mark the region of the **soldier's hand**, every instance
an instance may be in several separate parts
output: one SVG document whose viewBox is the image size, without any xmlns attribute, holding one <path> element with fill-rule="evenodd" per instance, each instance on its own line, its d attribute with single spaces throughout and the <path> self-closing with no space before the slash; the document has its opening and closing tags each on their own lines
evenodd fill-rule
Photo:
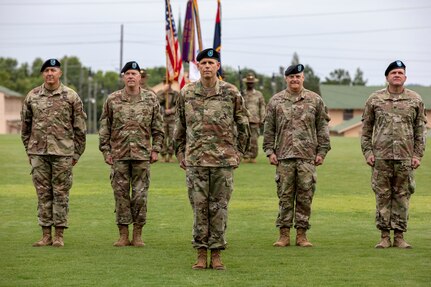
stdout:
<svg viewBox="0 0 431 287">
<path fill-rule="evenodd" d="M 373 167 L 375 162 L 375 158 L 374 155 L 370 155 L 367 159 L 366 161 L 369 166 Z"/>
<path fill-rule="evenodd" d="M 317 155 L 315 159 L 315 166 L 318 166 L 323 164 L 324 158 L 322 156 L 318 155 Z"/>
<path fill-rule="evenodd" d="M 413 157 L 411 161 L 411 164 L 413 169 L 417 169 L 420 165 L 421 163 L 420 159 L 419 159 L 415 157 Z"/>
<path fill-rule="evenodd" d="M 105 158 L 105 163 L 107 163 L 109 165 L 113 165 L 113 162 L 112 157 L 113 156 L 109 155 Z"/>
<path fill-rule="evenodd" d="M 78 161 L 75 159 L 73 159 L 72 162 L 72 166 L 75 166 Z"/>
<path fill-rule="evenodd" d="M 186 170 L 186 164 L 184 159 L 183 159 L 179 161 L 180 163 L 180 167 L 184 170 Z"/>
<path fill-rule="evenodd" d="M 278 165 L 278 162 L 277 157 L 275 153 L 271 154 L 269 157 L 269 161 L 271 165 Z"/>
<path fill-rule="evenodd" d="M 152 151 L 151 154 L 150 158 L 150 162 L 151 164 L 157 162 L 158 160 L 158 153 L 154 151 Z"/>
</svg>

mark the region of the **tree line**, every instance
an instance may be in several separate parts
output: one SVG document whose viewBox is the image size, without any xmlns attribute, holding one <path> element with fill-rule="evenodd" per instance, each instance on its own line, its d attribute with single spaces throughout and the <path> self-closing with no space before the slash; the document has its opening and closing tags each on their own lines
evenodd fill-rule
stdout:
<svg viewBox="0 0 431 287">
<path fill-rule="evenodd" d="M 87 115 L 89 116 L 88 127 L 89 132 L 97 132 L 97 120 L 100 116 L 103 104 L 106 96 L 123 86 L 120 78 L 118 72 L 112 71 L 95 71 L 83 65 L 77 56 L 66 56 L 58 60 L 61 62 L 63 71 L 62 82 L 76 91 L 82 98 Z M 0 85 L 25 95 L 33 88 L 42 84 L 40 68 L 45 60 L 37 57 L 31 64 L 25 63 L 19 64 L 16 59 L 0 57 Z M 248 73 L 254 73 L 259 81 L 255 87 L 262 92 L 267 102 L 273 94 L 285 89 L 284 71 L 286 67 L 280 66 L 279 71 L 271 76 L 264 75 L 259 73 L 253 69 L 245 67 L 241 69 L 223 65 L 223 74 L 224 80 L 233 84 L 240 88 L 242 78 L 245 78 Z M 363 79 L 363 73 L 358 67 L 355 73 L 355 77 L 351 78 L 349 72 L 343 69 L 337 69 L 330 73 L 322 82 L 310 66 L 305 64 L 304 74 L 305 78 L 304 86 L 308 89 L 320 94 L 320 84 L 345 85 L 366 85 L 367 81 Z M 155 67 L 146 69 L 149 76 L 147 82 L 150 87 L 157 85 L 163 81 L 166 71 L 165 67 Z M 299 64 L 299 59 L 298 54 L 294 53 L 291 64 Z M 184 67 L 187 69 L 187 62 Z"/>
</svg>

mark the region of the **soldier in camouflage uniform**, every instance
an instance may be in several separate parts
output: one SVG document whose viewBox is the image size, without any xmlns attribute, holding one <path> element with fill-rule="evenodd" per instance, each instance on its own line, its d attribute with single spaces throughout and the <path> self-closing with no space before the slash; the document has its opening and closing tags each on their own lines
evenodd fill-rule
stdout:
<svg viewBox="0 0 431 287">
<path fill-rule="evenodd" d="M 99 139 L 100 141 L 99 148 L 103 155 L 106 163 L 111 165 L 111 183 L 114 193 L 115 202 L 116 220 L 121 238 L 113 246 L 121 247 L 130 245 L 137 246 L 143 246 L 142 235 L 142 229 L 146 222 L 147 198 L 150 180 L 150 164 L 157 161 L 163 139 L 163 122 L 157 97 L 153 92 L 140 88 L 139 83 L 140 78 L 139 65 L 133 61 L 125 64 L 121 72 L 125 87 L 109 95 L 104 105 L 100 121 Z M 128 225 L 133 223 L 133 240 L 129 241 Z"/>
<path fill-rule="evenodd" d="M 306 236 L 306 232 L 310 227 L 309 220 L 311 212 L 311 207 L 317 176 L 315 167 L 322 164 L 327 153 L 330 149 L 330 142 L 328 126 L 329 118 L 325 104 L 319 95 L 303 87 L 304 77 L 304 66 L 299 64 L 288 67 L 285 72 L 285 77 L 287 84 L 287 89 L 278 93 L 273 96 L 267 106 L 264 128 L 264 137 L 263 148 L 269 159 L 270 164 L 276 165 L 276 178 L 277 192 L 279 199 L 279 211 L 276 224 L 280 232 L 280 238 L 272 245 L 282 247 L 290 245 L 290 229 L 293 225 L 297 229 L 296 246 L 307 247 L 312 247 Z"/>
<path fill-rule="evenodd" d="M 38 219 L 43 235 L 41 240 L 33 244 L 34 247 L 51 245 L 57 247 L 64 246 L 63 232 L 68 226 L 69 192 L 72 185 L 72 168 L 78 161 L 85 149 L 86 137 L 86 115 L 83 110 L 83 104 L 77 93 L 61 83 L 60 78 L 62 74 L 60 61 L 54 59 L 49 59 L 42 65 L 41 72 L 45 82 L 40 86 L 35 88 L 28 93 L 24 101 L 21 114 L 22 127 L 21 132 L 22 140 L 32 168 L 32 177 L 38 198 Z M 54 225 L 56 234 L 52 240 L 51 229 Z"/>
<path fill-rule="evenodd" d="M 197 249 L 198 257 L 193 269 L 207 269 L 207 250 L 211 249 L 211 259 L 210 268 L 221 270 L 226 269 L 222 263 L 220 251 L 226 248 L 225 233 L 227 221 L 228 205 L 233 189 L 233 169 L 239 165 L 241 156 L 247 150 L 249 143 L 249 127 L 246 109 L 239 91 L 232 85 L 217 78 L 217 72 L 220 66 L 218 53 L 213 49 L 205 49 L 197 55 L 198 65 L 201 76 L 201 80 L 186 85 L 181 91 L 177 106 L 174 139 L 176 143 L 176 155 L 182 168 L 186 170 L 186 178 L 189 196 L 194 211 L 193 240 L 193 247 Z M 237 133 L 233 132 L 236 126 Z"/>
<path fill-rule="evenodd" d="M 370 95 L 366 103 L 362 119 L 363 123 L 361 142 L 362 151 L 368 165 L 372 166 L 372 178 L 371 183 L 376 199 L 376 226 L 381 232 L 381 239 L 375 248 L 386 248 L 391 246 L 390 230 L 394 230 L 394 239 L 392 247 L 412 248 L 404 239 L 403 234 L 407 229 L 409 201 L 410 197 L 415 191 L 415 185 L 413 170 L 419 167 L 425 148 L 426 122 L 425 109 L 421 97 L 414 91 L 404 88 L 404 84 L 406 80 L 405 67 L 403 61 L 395 61 L 390 64 L 385 72 L 388 88 L 377 91 Z"/>
<path fill-rule="evenodd" d="M 143 89 L 153 91 L 147 83 L 147 82 L 149 75 L 145 69 L 141 69 L 140 72 L 141 75 L 140 86 Z"/>
<path fill-rule="evenodd" d="M 165 162 L 173 162 L 172 155 L 173 157 L 174 151 L 173 136 L 175 125 L 175 108 L 177 99 L 179 95 L 178 91 L 173 90 L 171 86 L 172 82 L 168 80 L 168 84 L 165 85 L 162 90 L 157 93 L 163 116 L 164 124 L 164 130 L 165 136 L 161 154 Z"/>
<path fill-rule="evenodd" d="M 260 127 L 263 125 L 265 116 L 265 101 L 263 96 L 261 92 L 255 90 L 255 84 L 259 81 L 255 78 L 254 74 L 250 73 L 247 77 L 242 80 L 246 85 L 246 89 L 243 94 L 246 107 L 249 112 L 249 121 L 251 133 L 251 141 L 250 146 L 248 150 L 244 156 L 244 162 L 255 163 L 258 152 L 258 140 L 260 133 Z"/>
</svg>

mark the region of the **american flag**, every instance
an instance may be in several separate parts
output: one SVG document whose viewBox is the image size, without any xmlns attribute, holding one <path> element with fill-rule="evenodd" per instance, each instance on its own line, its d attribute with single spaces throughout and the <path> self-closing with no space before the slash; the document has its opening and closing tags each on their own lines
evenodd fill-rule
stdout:
<svg viewBox="0 0 431 287">
<path fill-rule="evenodd" d="M 178 41 L 178 37 L 174 20 L 172 14 L 171 6 L 169 0 L 165 0 L 166 12 L 165 14 L 166 18 L 166 46 L 167 68 L 167 77 L 171 80 L 177 80 L 181 88 L 185 85 L 184 70 L 183 68 L 181 54 Z"/>
</svg>

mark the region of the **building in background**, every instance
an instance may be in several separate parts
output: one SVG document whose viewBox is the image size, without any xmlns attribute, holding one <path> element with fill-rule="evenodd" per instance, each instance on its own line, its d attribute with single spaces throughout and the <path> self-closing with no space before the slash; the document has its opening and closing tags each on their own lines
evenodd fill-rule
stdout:
<svg viewBox="0 0 431 287">
<path fill-rule="evenodd" d="M 6 88 L 0 85 L 0 134 L 16 134 L 20 133 L 21 125 L 20 117 L 20 113 L 22 108 L 22 103 L 24 99 L 24 96 L 16 92 Z"/>
<path fill-rule="evenodd" d="M 377 90 L 385 88 L 384 86 L 354 86 L 332 85 L 321 85 L 320 88 L 323 99 L 328 109 L 328 112 L 331 119 L 329 126 L 331 136 L 361 137 L 362 125 L 361 119 L 365 104 L 370 94 Z M 410 89 L 420 94 L 422 98 L 426 109 L 430 112 L 427 112 L 427 128 L 431 129 L 431 100 L 431 87 L 417 86 L 406 86 L 406 88 Z"/>
</svg>

